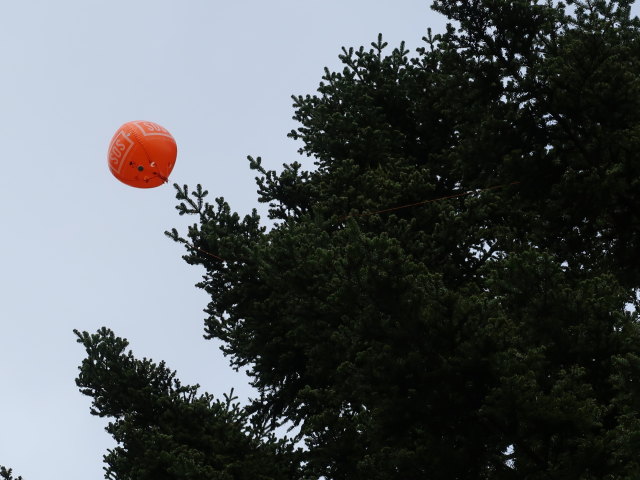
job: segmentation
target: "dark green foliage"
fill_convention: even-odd
[[[106,457],[112,478],[262,478],[316,479],[621,480],[640,479],[640,334],[635,306],[640,277],[637,253],[640,249],[640,21],[630,18],[630,2],[594,0],[564,4],[530,0],[437,0],[433,7],[459,24],[438,35],[429,34],[413,59],[403,45],[388,54],[381,36],[371,49],[344,49],[342,72],[326,71],[316,95],[294,97],[295,118],[301,126],[289,135],[302,143],[300,153],[313,159],[314,165],[286,164],[280,173],[265,168],[260,158],[248,158],[257,174],[258,201],[269,204],[270,230],[261,225],[256,211],[241,219],[221,197],[209,205],[206,190],[176,186],[179,213],[198,217],[183,238],[175,229],[167,234],[187,247],[186,262],[205,267],[201,288],[211,295],[205,327],[206,337],[219,339],[234,368],[248,369],[260,396],[243,410],[197,395],[191,387],[182,387],[165,368],[122,354],[126,344],[108,331],[79,336],[89,352],[78,383],[94,400],[95,413],[117,418],[109,428],[121,445]],[[281,424],[296,426],[297,438],[279,443],[271,435]],[[299,440],[306,445],[302,453],[292,447]],[[103,369],[105,354],[114,365]]]
[[[0,477],[4,480],[22,480],[21,476],[17,477],[13,477],[12,474],[12,469],[6,469],[5,467],[1,466],[0,467]]]
[[[247,428],[247,417],[230,394],[223,403],[207,394],[197,395],[198,386],[183,386],[163,363],[156,364],[147,359],[136,360],[131,352],[125,353],[127,341],[117,337],[110,330],[103,328],[93,335],[77,332],[78,340],[87,350],[87,358],[83,362],[76,382],[83,393],[93,398],[92,414],[113,418],[107,428],[119,445],[105,456],[107,479],[177,479],[259,479],[263,480],[292,478],[295,468],[288,459],[292,452],[284,444],[256,429]]]

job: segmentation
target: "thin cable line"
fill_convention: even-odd
[[[207,251],[188,242],[185,241],[181,243],[183,243],[187,246],[191,248],[201,252],[211,257],[223,262],[227,261],[223,258],[219,256]]]
[[[367,216],[395,211],[438,201],[456,198],[468,195],[480,193],[487,191],[506,187],[512,185],[521,183],[517,181],[512,183],[498,185],[478,190],[471,190],[459,193],[413,203],[369,212],[365,212],[349,215],[341,218],[341,221],[351,218],[358,217]]]

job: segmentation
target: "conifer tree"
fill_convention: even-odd
[[[248,368],[260,395],[247,410],[275,426],[285,421],[297,426],[305,446],[303,469],[310,478],[351,479],[546,479],[637,478],[640,419],[638,388],[640,341],[636,314],[632,312],[640,280],[637,259],[640,162],[638,157],[640,45],[639,22],[630,15],[631,1],[571,2],[570,8],[553,2],[480,0],[440,1],[433,7],[458,24],[440,35],[429,34],[413,59],[403,45],[387,54],[382,36],[368,49],[344,49],[342,72],[326,71],[316,95],[294,97],[295,117],[301,126],[291,134],[314,165],[286,164],[280,173],[264,168],[260,158],[248,158],[257,174],[259,201],[269,204],[273,226],[265,230],[255,212],[242,219],[220,198],[208,205],[205,190],[178,188],[179,212],[199,218],[183,239],[175,230],[169,235],[188,246],[186,261],[206,267],[202,286],[211,296],[205,330],[209,338],[220,339],[235,368]]]
[[[0,466],[0,477],[4,480],[22,480],[21,476],[17,477],[13,477],[12,473],[12,469],[8,469],[4,467]]]
[[[102,328],[95,334],[75,331],[79,341],[86,349],[87,357],[82,363],[76,383],[83,393],[93,398],[91,414],[114,419],[107,425],[107,430],[119,444],[105,456],[107,479],[141,479],[156,480],[168,479],[264,480],[296,478],[297,467],[286,440],[277,440],[272,433],[256,425],[252,426],[231,392],[222,402],[207,394],[198,394],[198,386],[184,386],[162,362],[157,364],[148,359],[138,360],[127,349],[128,341],[117,337],[110,329]]]

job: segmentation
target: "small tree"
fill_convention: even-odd
[[[12,469],[7,469],[4,467],[0,466],[0,477],[4,480],[22,480],[21,476],[17,477],[13,477],[12,474]]]
[[[87,352],[87,357],[82,363],[76,383],[83,393],[93,398],[92,414],[115,419],[106,428],[119,445],[105,456],[106,478],[113,479],[129,478],[142,480],[183,479],[256,479],[265,480],[296,477],[297,466],[292,463],[292,449],[286,445],[286,440],[276,440],[272,433],[248,424],[246,414],[235,401],[232,391],[223,401],[213,399],[209,394],[197,395],[198,386],[184,386],[175,377],[175,373],[166,368],[164,362],[157,364],[148,359],[138,360],[126,349],[129,342],[115,336],[112,331],[103,328],[95,334],[75,332]]]

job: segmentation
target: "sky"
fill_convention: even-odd
[[[105,325],[127,339],[136,356],[166,361],[184,383],[197,384],[217,397],[234,387],[242,400],[252,394],[245,375],[232,371],[215,342],[202,339],[207,296],[194,286],[204,272],[182,261],[183,248],[162,234],[173,226],[182,231],[194,220],[177,216],[174,188],[136,189],[119,183],[108,170],[106,159],[108,143],[119,126],[130,120],[151,120],[170,130],[178,144],[178,158],[169,183],[205,186],[212,199],[221,195],[242,215],[255,208],[264,215],[266,207],[257,203],[254,173],[248,169],[247,155],[262,156],[265,167],[276,169],[297,159],[312,169],[312,160],[297,155],[298,145],[285,135],[294,127],[291,94],[314,94],[325,68],[338,69],[341,46],[368,46],[381,31],[392,48],[404,40],[413,52],[429,27],[442,32],[446,19],[429,10],[429,0],[241,0],[224,2],[211,0],[28,0],[0,2],[0,134],[1,138],[0,213],[0,462],[28,480],[62,479],[83,480],[104,478],[102,457],[115,443],[103,429],[107,421],[89,415],[90,399],[79,393],[74,381],[85,352],[72,333],[73,328],[93,332]]]

